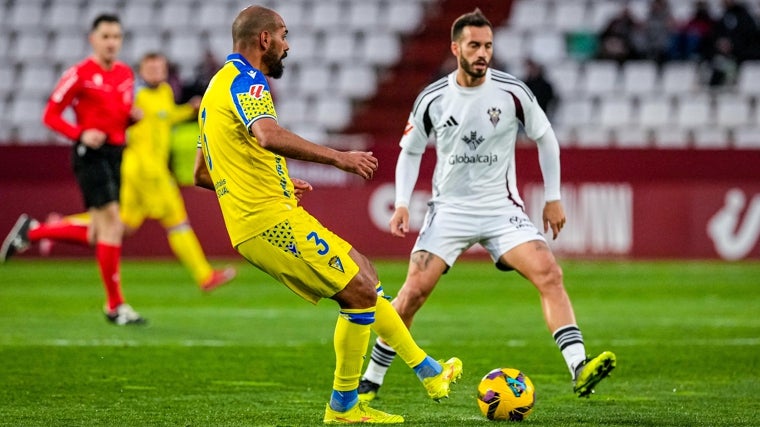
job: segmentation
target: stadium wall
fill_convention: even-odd
[[[569,223],[558,240],[550,242],[557,254],[567,258],[605,258],[760,259],[760,167],[760,151],[723,150],[567,149],[562,150],[563,198]],[[396,141],[379,141],[372,148],[381,165],[375,178],[369,183],[326,166],[290,161],[291,175],[308,179],[316,189],[305,197],[304,204],[317,218],[371,257],[407,257],[414,241],[414,235],[404,239],[393,238],[386,231],[393,206],[393,176],[398,149]],[[51,211],[67,214],[80,211],[83,205],[70,168],[70,148],[57,146],[9,146],[0,146],[0,234],[5,235],[21,212],[25,212],[41,220]],[[191,221],[208,255],[216,257],[234,256],[213,192],[187,186],[183,191]],[[536,148],[528,146],[518,148],[516,154],[518,179],[527,211],[536,224],[540,224],[543,190]],[[124,254],[130,257],[172,256],[164,232],[156,222],[148,222],[136,235],[125,241]],[[429,196],[435,153],[430,149],[424,158],[420,179],[412,201],[413,231],[418,230]],[[52,254],[59,256],[82,256],[92,254],[90,249],[58,244]],[[487,257],[481,248],[468,251],[468,256]],[[38,256],[34,249],[21,256]]]

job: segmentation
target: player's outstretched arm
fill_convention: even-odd
[[[344,152],[313,143],[279,126],[275,120],[270,118],[263,118],[254,122],[251,126],[251,131],[256,138],[260,146],[277,154],[294,159],[331,165],[347,172],[356,174],[365,179],[371,179],[378,166],[378,162],[371,152],[357,151]]]
[[[194,185],[211,190],[214,190],[214,185],[206,164],[205,161],[202,150],[199,148],[196,155],[194,169]]]

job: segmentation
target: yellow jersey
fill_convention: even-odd
[[[127,130],[127,151],[125,155],[135,156],[141,162],[151,162],[164,168],[168,167],[172,129],[175,124],[191,119],[196,113],[191,105],[176,105],[171,87],[168,83],[164,82],[153,88],[144,86],[137,89],[133,105],[143,111],[143,118]]]
[[[251,125],[257,120],[265,118],[277,119],[268,81],[260,70],[253,68],[241,54],[230,54],[223,66],[211,80],[202,100],[198,118],[200,129],[199,145],[202,150],[207,168],[212,179],[231,242],[234,247],[285,220],[297,206],[293,185],[289,177],[285,158],[261,147],[250,131]]]

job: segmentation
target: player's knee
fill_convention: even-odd
[[[545,289],[549,290],[562,288],[563,284],[563,272],[560,266],[556,263],[549,263],[540,273],[537,277],[536,284],[540,289]]]
[[[368,281],[357,275],[348,284],[345,288],[334,297],[340,304],[342,308],[353,309],[359,309],[372,307],[376,306],[377,300],[377,293],[374,284]]]

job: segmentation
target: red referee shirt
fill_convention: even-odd
[[[115,62],[109,71],[103,68],[90,57],[68,69],[60,79],[50,97],[44,112],[43,121],[48,127],[74,141],[79,140],[82,131],[88,129],[99,129],[107,134],[107,144],[124,145],[126,140],[125,131],[130,124],[130,111],[132,107],[134,94],[134,76],[129,66],[122,62]],[[76,117],[75,125],[64,119],[63,113],[68,106],[72,106]]]

